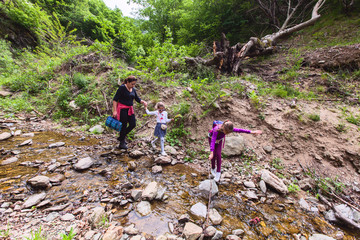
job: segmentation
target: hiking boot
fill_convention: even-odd
[[[167,156],[167,153],[163,151],[164,152],[161,152],[162,157],[163,156]]]
[[[121,149],[128,149],[128,148],[125,141],[121,141],[119,147]]]
[[[214,168],[215,169],[211,169],[211,173],[213,177],[216,177],[216,169]]]
[[[214,180],[217,182],[220,180],[221,172],[216,172]]]
[[[153,149],[156,149],[155,141],[154,143],[152,140],[151,145]]]

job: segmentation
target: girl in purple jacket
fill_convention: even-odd
[[[209,136],[208,134],[209,139],[210,151],[209,160],[211,160],[211,173],[214,177],[214,179],[217,183],[220,179],[221,173],[221,153],[223,145],[223,140],[226,134],[228,134],[234,132],[241,133],[256,134],[260,134],[263,132],[260,130],[254,130],[254,131],[243,129],[234,128],[233,124],[231,121],[227,120],[223,122],[217,122],[217,124],[213,124],[213,129],[209,131]],[[218,168],[215,168],[215,162],[216,163],[216,167]]]

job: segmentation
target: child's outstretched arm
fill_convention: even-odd
[[[156,115],[157,113],[157,111],[150,111],[146,108],[148,107],[145,107],[146,113],[149,115]]]

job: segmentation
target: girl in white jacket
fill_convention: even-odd
[[[145,108],[146,112],[148,115],[155,115],[157,123],[154,131],[154,135],[156,138],[152,141],[151,142],[152,148],[156,148],[155,143],[160,137],[161,151],[161,155],[167,155],[164,150],[165,135],[166,135],[167,126],[166,124],[171,121],[172,121],[172,119],[168,119],[168,116],[166,110],[165,112],[165,107],[164,103],[160,102],[158,102],[155,107],[158,110],[154,111],[149,111],[146,106]]]

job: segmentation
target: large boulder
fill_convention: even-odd
[[[288,192],[287,186],[285,185],[281,179],[280,179],[274,174],[269,171],[264,169],[263,171],[262,169],[261,179],[269,186],[280,193],[284,195],[286,195]]]
[[[217,194],[218,192],[218,187],[215,181],[207,179],[207,180],[202,181],[199,186],[199,190],[202,195],[207,198],[209,197],[210,192],[211,190],[211,196],[213,196]]]
[[[223,150],[222,151],[224,155],[231,156],[240,155],[245,149],[245,141],[243,137],[239,135],[238,136],[234,136],[226,137],[225,140],[225,145]]]

